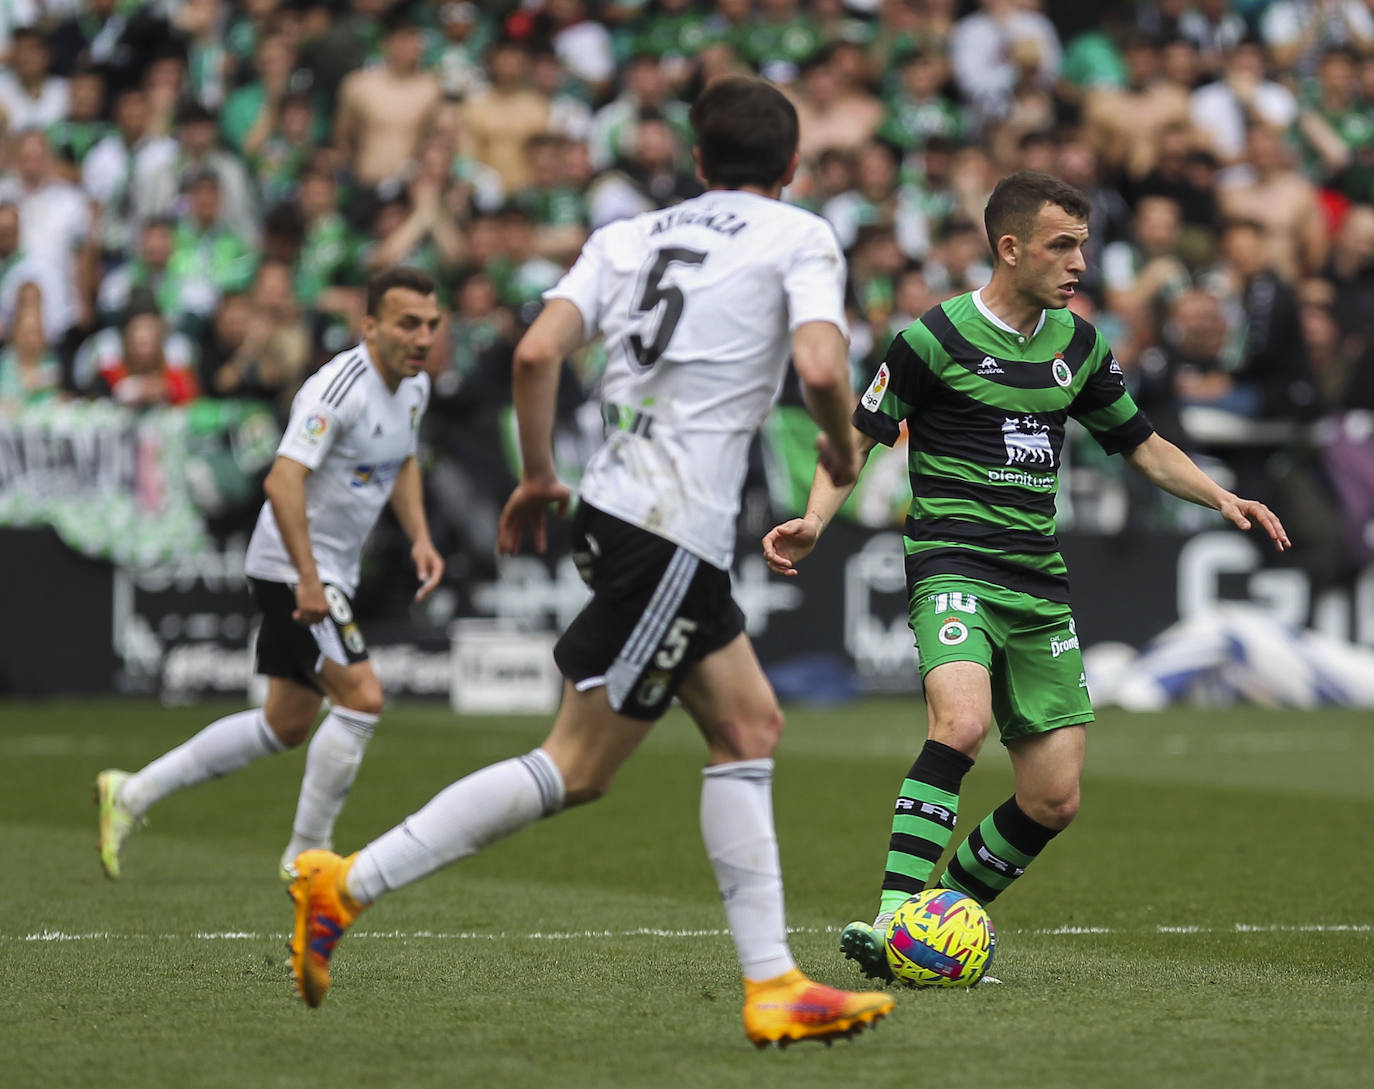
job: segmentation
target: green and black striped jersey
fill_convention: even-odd
[[[1067,418],[1079,420],[1109,454],[1132,450],[1154,431],[1125,388],[1120,367],[1096,328],[1066,309],[1044,311],[1035,332],[1027,338],[996,318],[974,293],[961,295],[931,309],[897,336],[852,417],[857,429],[891,447],[907,423],[912,497],[905,529],[906,566],[909,584],[933,575],[963,575],[1058,602],[1069,602],[1069,582],[1055,534],[1055,499]]]

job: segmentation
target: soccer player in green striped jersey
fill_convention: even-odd
[[[1070,601],[1067,572],[1055,540],[1054,507],[1066,420],[1073,416],[1110,453],[1120,453],[1155,486],[1219,512],[1242,530],[1258,524],[1282,552],[1290,543],[1278,518],[1261,503],[1229,493],[1152,428],[1123,385],[1121,370],[1100,332],[1067,309],[1083,270],[1090,204],[1082,192],[1046,174],[1023,170],[999,181],[985,208],[985,225],[996,260],[990,284],[931,309],[896,338],[853,415],[861,462],[878,441],[891,446],[907,424],[912,501],[904,530],[910,618],[919,651],[928,716],[928,736],[897,797],[878,914],[873,925],[851,922],[841,934],[841,949],[871,977],[890,979],[881,934],[893,909],[928,883],[953,834],[961,785],[995,719],[1013,766],[1016,792],[967,835],[937,882],[987,904],[1008,887],[1077,813],[1088,723],[1093,719]],[[774,528],[763,540],[765,557],[774,571],[791,576],[850,492],[817,472],[805,515]]]

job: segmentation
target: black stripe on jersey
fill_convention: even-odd
[[[361,361],[361,356],[356,354],[346,361],[332,380],[322,396],[321,401],[329,402],[332,395],[347,376],[353,372]]]
[[[344,399],[367,369],[366,363],[362,362],[351,372],[347,380],[327,402],[336,407],[342,405]]]
[[[905,555],[905,566],[908,588],[925,578],[941,575],[956,575],[992,583],[1009,590],[1025,593],[1050,601],[1066,604],[1070,601],[1069,582],[1066,577],[1028,567],[1000,556],[957,547],[933,549]]]
[[[1136,414],[1123,424],[1106,432],[1094,435],[1096,440],[1106,453],[1113,454],[1132,451],[1152,435],[1156,431],[1144,412],[1137,410]]]
[[[919,319],[935,337],[951,360],[973,374],[1000,385],[1019,389],[1036,389],[1051,388],[1057,385],[1051,369],[1044,366],[1045,361],[1016,361],[993,355],[990,351],[976,347],[958,331],[941,306],[935,306]],[[1061,356],[1075,374],[1086,360],[1096,343],[1096,330],[1074,314],[1075,330]],[[1002,367],[1003,373],[994,378],[978,374],[983,358],[991,356]]]
[[[955,518],[923,518],[919,520],[908,516],[905,525],[905,537],[917,542],[950,541],[971,544],[1012,554],[1033,555],[1051,555],[1058,552],[1057,536],[1012,529]]]
[[[963,480],[912,473],[910,477],[913,498],[920,498],[968,500],[989,505],[1012,506],[1038,515],[1053,516],[1056,510],[1056,496],[1051,492],[1031,492],[1021,488],[977,483]]]
[[[881,412],[870,411],[861,403],[856,406],[852,416],[852,425],[861,432],[888,447],[892,447],[900,436],[900,426],[898,421]]]

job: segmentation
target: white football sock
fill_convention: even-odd
[[[754,981],[767,980],[786,973],[796,966],[787,944],[782,881],[772,808],[771,790],[773,759],[756,759],[705,767],[701,797],[701,832],[716,876],[744,978]]]
[[[562,808],[565,786],[556,765],[544,750],[538,748],[526,755],[482,768],[442,790],[427,805],[360,851],[347,876],[347,893],[361,903],[369,903],[444,866],[472,854],[496,840]]]
[[[293,859],[304,850],[330,847],[334,824],[350,791],[367,746],[373,735],[379,716],[335,706],[317,728],[308,748],[304,773],[293,825],[293,833],[284,856]]]
[[[263,756],[281,752],[284,746],[267,724],[260,708],[235,713],[215,721],[178,747],[158,758],[125,780],[118,800],[136,816],[140,816],[157,801],[176,790],[227,774]]]

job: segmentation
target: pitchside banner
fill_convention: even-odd
[[[217,695],[239,698],[249,683],[253,613],[242,573],[244,540],[239,538],[190,558],[135,569],[95,563],[62,549],[47,532],[0,530],[0,566],[9,581],[0,628],[0,694],[123,691],[157,694],[170,701]],[[795,579],[768,573],[754,535],[740,540],[732,580],[761,659],[785,696],[835,697],[853,692],[911,692],[917,689],[916,662],[907,620],[900,534],[835,522]],[[1344,640],[1374,647],[1374,566],[1350,587],[1316,593],[1304,571],[1280,566],[1252,535],[1218,529],[1188,537],[1160,534],[1111,537],[1065,534],[1060,538],[1072,575],[1074,603],[1084,647],[1115,640],[1138,648],[1174,621],[1206,613],[1222,601],[1250,602],[1291,626],[1309,626]],[[379,675],[392,694],[447,699],[455,661],[449,638],[465,619],[496,621],[505,657],[499,662],[468,662],[465,668],[498,684],[539,666],[512,658],[522,632],[546,652],[548,635],[563,630],[587,598],[571,560],[521,556],[503,560],[496,580],[446,584],[443,597],[429,610],[397,602],[397,615],[360,616]]]

